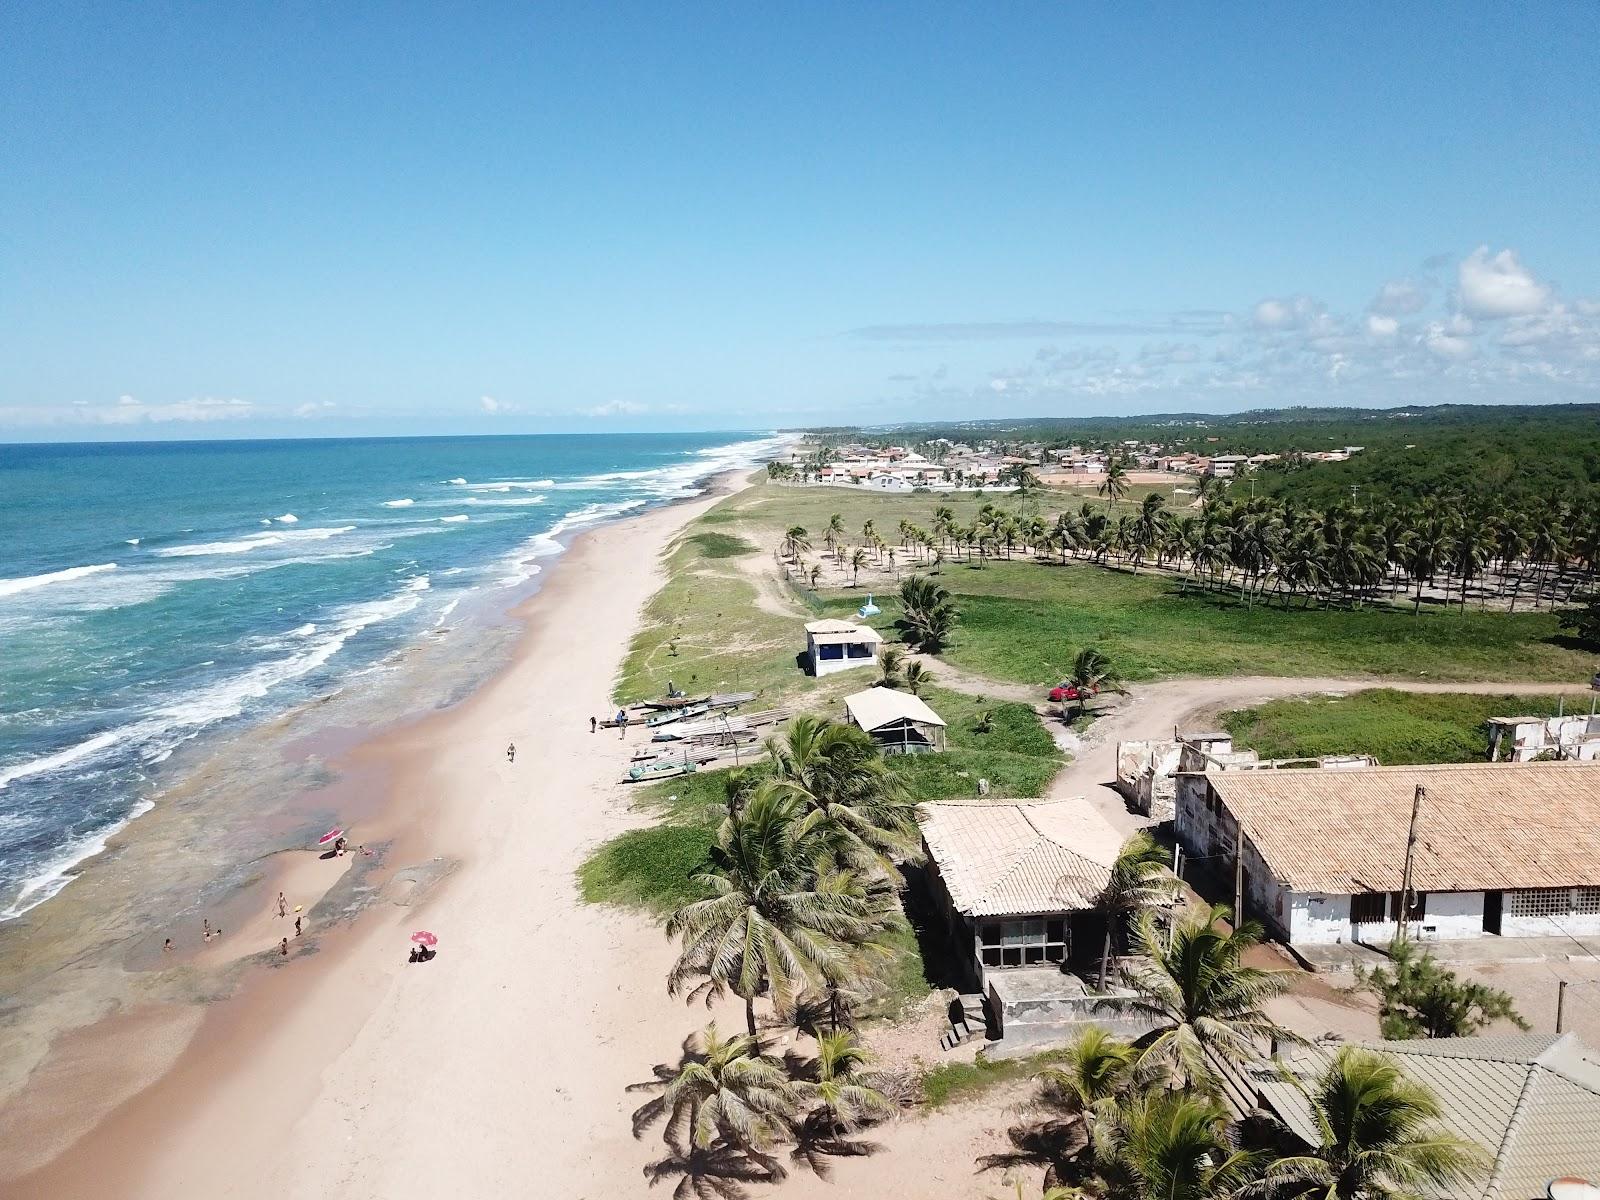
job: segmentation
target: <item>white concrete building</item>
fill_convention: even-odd
[[[1600,716],[1580,714],[1546,718],[1535,716],[1489,718],[1488,723],[1490,738],[1490,761],[1499,761],[1503,755],[1511,761],[1526,762],[1542,757],[1583,761],[1600,761]]]
[[[1600,763],[1531,762],[1326,770],[1228,771],[1185,777],[1178,789],[1174,828],[1188,855],[1209,862],[1223,878],[1241,879],[1245,911],[1292,944],[1348,942],[1384,945],[1397,933],[1406,848],[1414,796],[1421,785],[1411,880],[1410,935],[1423,940],[1505,936],[1600,936]]]
[[[807,655],[813,676],[821,677],[853,668],[876,665],[878,649],[882,641],[881,635],[872,628],[837,619],[825,619],[806,623]]]

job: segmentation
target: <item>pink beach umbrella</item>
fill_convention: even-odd
[[[345,831],[342,827],[336,827],[331,829],[318,839],[318,845],[326,845],[331,843],[344,835]]]
[[[429,947],[436,945],[438,941],[437,937],[433,933],[426,931],[416,931],[411,936],[411,940],[415,943]]]

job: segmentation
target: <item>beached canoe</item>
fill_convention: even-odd
[[[660,712],[646,719],[645,725],[650,728],[655,728],[691,717],[704,715],[709,709],[709,705],[703,701],[684,708],[665,711]]]
[[[665,760],[633,767],[628,771],[628,780],[633,781],[646,781],[669,778],[694,772],[697,768],[695,761]]]

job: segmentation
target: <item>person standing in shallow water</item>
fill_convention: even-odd
[[[280,918],[287,916],[287,907],[285,894],[281,890],[277,897],[277,903]]]
[[[280,955],[283,957],[287,957],[289,953],[289,945],[288,938],[284,937],[281,941],[280,948]]]

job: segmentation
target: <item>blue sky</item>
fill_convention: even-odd
[[[0,16],[0,439],[758,427],[844,420],[1237,409],[1279,404],[1600,400],[1599,5],[1223,5],[55,5],[18,2]]]

